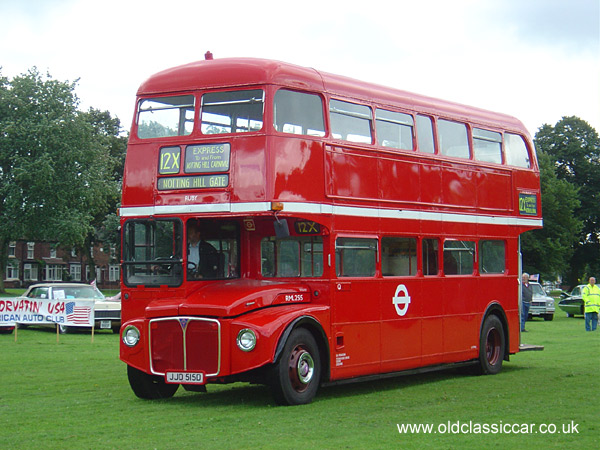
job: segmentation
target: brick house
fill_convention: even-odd
[[[47,242],[20,241],[9,242],[7,267],[4,276],[5,287],[9,288],[26,287],[39,282],[66,281],[89,283],[95,279],[98,287],[102,289],[118,289],[120,285],[120,274],[119,257],[114,247],[106,247],[102,244],[94,245],[93,252],[96,268],[95,274],[90,274],[86,257],[73,250],[63,248]]]

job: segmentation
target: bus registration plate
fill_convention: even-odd
[[[166,372],[165,377],[166,383],[177,384],[204,384],[204,372]]]

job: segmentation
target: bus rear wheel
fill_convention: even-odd
[[[310,403],[316,394],[320,383],[321,371],[321,361],[318,347],[314,338],[308,330],[300,328],[291,332],[278,361],[272,368],[271,386],[276,402],[283,405],[296,405]]]
[[[501,371],[503,361],[505,352],[505,337],[502,323],[498,317],[494,315],[490,315],[485,320],[481,331],[479,355],[479,372],[482,374],[496,374]]]
[[[172,397],[180,386],[177,384],[167,384],[162,377],[148,374],[128,365],[127,367],[128,380],[133,391],[136,396],[143,399],[163,399]]]

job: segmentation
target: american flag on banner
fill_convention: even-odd
[[[87,325],[91,325],[91,314],[92,308],[85,306],[76,306],[76,302],[68,302],[65,306],[67,317],[67,321],[73,324]]]

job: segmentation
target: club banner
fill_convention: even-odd
[[[19,298],[0,298],[0,326],[10,326],[19,323],[32,325],[39,324],[56,324],[72,326],[85,326],[89,327],[93,326],[94,320],[94,300],[58,300]]]

